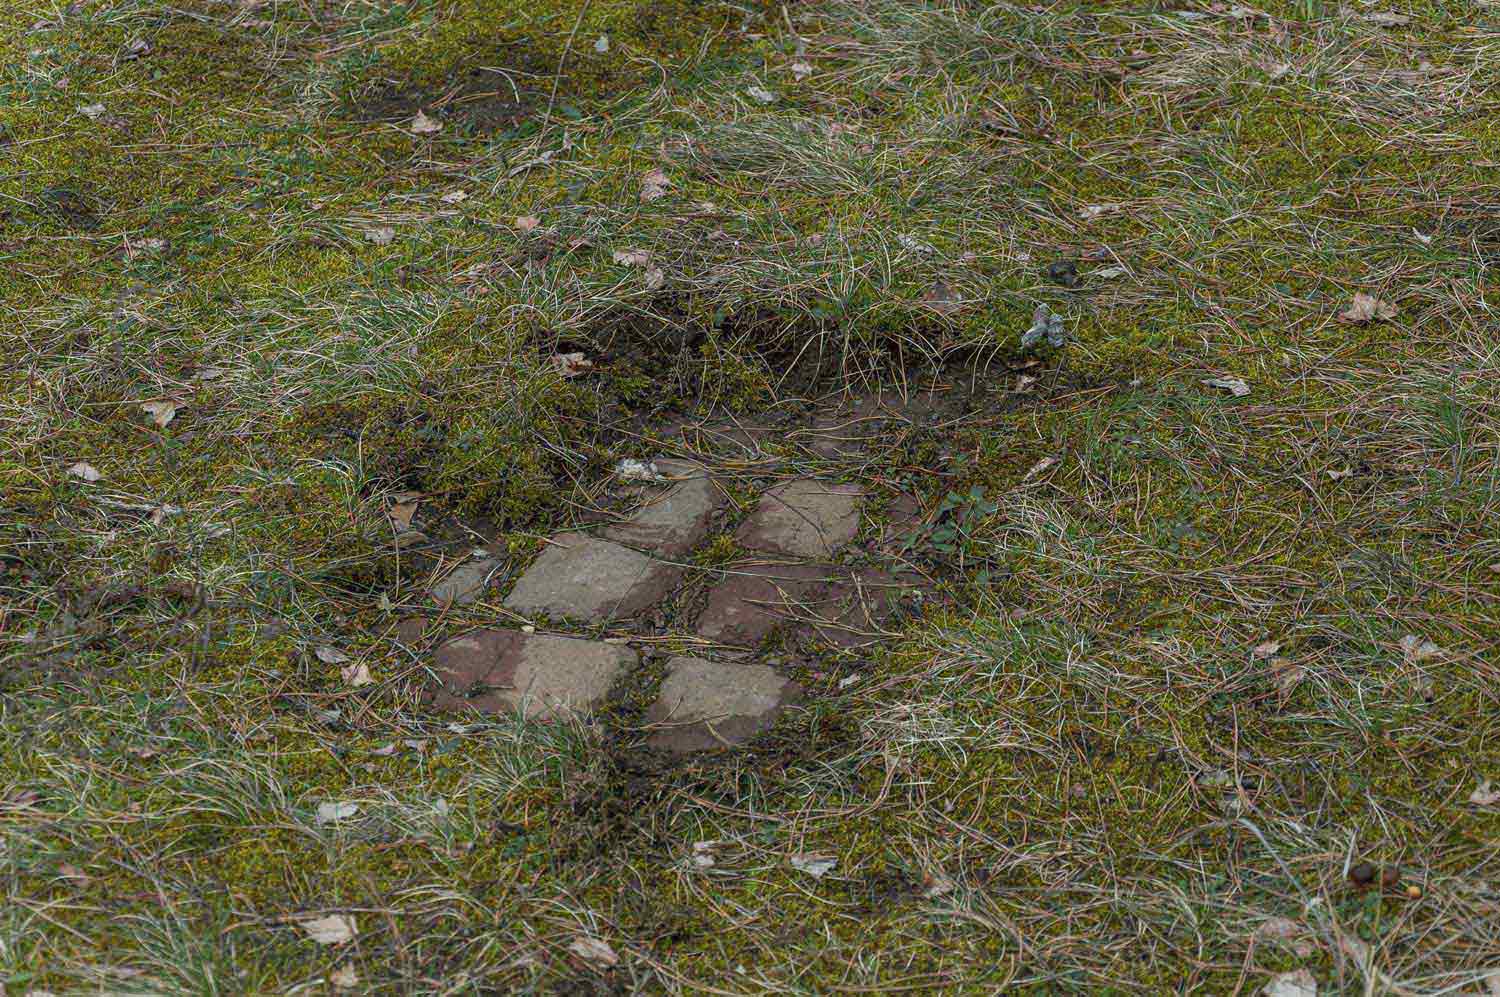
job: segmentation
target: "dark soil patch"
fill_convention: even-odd
[[[425,87],[410,83],[389,82],[347,105],[346,114],[354,120],[363,123],[408,123],[419,110],[441,119],[444,125],[479,135],[490,135],[517,128],[533,116],[535,101],[514,89],[504,74],[476,67],[442,88]]]

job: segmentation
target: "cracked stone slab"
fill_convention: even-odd
[[[463,606],[472,604],[481,597],[491,574],[499,563],[496,559],[469,559],[430,586],[427,592],[437,604]]]
[[[698,634],[716,642],[746,646],[755,646],[798,614],[798,605],[818,588],[827,574],[825,567],[803,564],[749,564],[733,566],[711,590],[697,627]]]
[[[507,714],[519,709],[530,719],[554,719],[566,713],[585,713],[603,699],[616,679],[637,662],[637,654],[626,646],[572,638],[501,630],[480,630],[446,642],[433,652],[433,669],[441,685],[429,693],[430,702],[438,709],[453,711],[472,709],[487,713]]]
[[[654,559],[621,545],[574,532],[556,536],[518,580],[504,602],[506,608],[527,615],[540,614],[597,623],[634,617],[670,593],[681,577],[683,569]]]
[[[765,665],[723,663],[688,657],[675,657],[667,662],[667,674],[656,702],[647,710],[646,721],[660,726],[648,740],[652,746],[678,752],[686,752],[734,746],[769,728],[786,706],[799,702],[803,694],[800,687]]]
[[[756,510],[742,525],[737,536],[742,545],[752,550],[801,557],[828,557],[853,539],[859,527],[859,509],[862,491],[858,486],[828,483],[811,479],[796,479],[773,488],[764,495]]]
[[[725,502],[724,495],[703,467],[686,462],[659,460],[655,462],[660,474],[674,482],[664,489],[648,491],[645,504],[628,519],[608,527],[601,533],[607,539],[670,559],[679,559],[693,549],[708,533],[714,514]]]

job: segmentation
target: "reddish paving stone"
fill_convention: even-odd
[[[909,573],[895,574],[871,567],[834,574],[791,611],[791,619],[800,633],[834,647],[847,649],[875,643],[885,638],[885,626],[914,594],[925,593],[926,587],[920,577]]]
[[[595,623],[634,617],[668,595],[680,580],[683,570],[620,545],[573,532],[557,536],[522,575],[503,605],[518,613],[577,619]]]
[[[430,703],[440,710],[474,710],[505,715],[521,708],[527,718],[551,719],[568,712],[584,713],[605,696],[615,680],[638,660],[635,652],[624,646],[570,638],[497,630],[481,630],[446,642],[434,652],[434,669],[441,686],[429,692]]]
[[[428,622],[424,617],[416,616],[408,616],[400,620],[396,627],[396,638],[397,642],[408,647],[417,645],[422,641],[427,631]]]
[[[802,557],[828,557],[855,537],[859,523],[859,505],[862,492],[857,486],[827,483],[810,479],[796,479],[773,488],[763,496],[758,507],[739,529],[738,538],[741,544],[752,550]]]
[[[784,708],[801,700],[802,688],[765,665],[719,663],[691,657],[675,657],[667,663],[667,674],[657,701],[647,710],[646,721],[662,726],[651,735],[648,744],[679,753],[738,745],[770,727]]]
[[[660,557],[677,560],[693,549],[708,533],[714,514],[725,502],[724,494],[701,466],[683,462],[660,460],[656,462],[659,473],[675,483],[665,489],[648,492],[645,504],[627,520],[607,527],[602,533],[605,538],[632,547],[646,550]]]
[[[756,645],[788,621],[796,612],[797,605],[818,588],[828,571],[823,566],[800,564],[749,564],[732,567],[711,591],[697,627],[699,635],[721,643],[748,646]]]

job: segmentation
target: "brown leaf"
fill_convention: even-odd
[[[647,266],[650,261],[650,253],[642,249],[630,249],[626,250],[617,250],[613,252],[612,259],[617,264],[632,266]]]
[[[179,403],[173,400],[167,399],[140,403],[141,410],[151,416],[154,423],[160,428],[164,428],[173,421],[179,408]]]
[[[922,302],[928,308],[942,315],[953,315],[963,310],[965,303],[961,294],[949,285],[940,281],[931,286],[923,295]]]
[[[594,365],[581,351],[563,354],[554,354],[551,359],[552,364],[557,373],[564,379],[570,379],[588,373]]]
[[[328,980],[336,989],[350,989],[358,985],[358,977],[353,964],[345,964],[329,974]]]
[[[1346,322],[1358,324],[1390,320],[1396,316],[1397,310],[1394,305],[1364,292],[1357,292],[1348,308],[1339,314],[1339,318]]]
[[[589,935],[580,935],[575,937],[568,947],[569,951],[583,960],[601,968],[609,968],[618,964],[620,958],[607,942]]]
[[[405,500],[399,500],[399,497],[392,496],[397,499],[388,506],[387,513],[393,525],[397,532],[403,532],[410,529],[413,518],[420,505],[420,498],[412,498]]]
[[[298,927],[312,940],[321,945],[338,945],[352,940],[357,935],[357,924],[354,918],[348,915],[329,915],[322,917],[302,919],[296,922]]]
[[[541,224],[537,217],[528,215],[526,216],[518,216],[514,221],[514,227],[523,233],[529,233],[535,229]]]
[[[410,129],[414,134],[423,135],[435,134],[441,131],[444,126],[442,122],[426,115],[424,111],[419,109],[410,123]]]
[[[67,471],[68,476],[76,478],[88,483],[100,481],[103,475],[89,463],[80,461],[70,466]]]
[[[351,687],[356,688],[369,684],[373,682],[368,666],[362,662],[356,662],[341,669],[341,675],[345,683]]]
[[[1478,806],[1493,806],[1500,802],[1500,789],[1496,789],[1492,784],[1492,780],[1486,779],[1480,781],[1469,797],[1469,802]]]
[[[665,196],[672,187],[671,181],[661,169],[653,169],[642,178],[640,197],[644,202],[652,202],[658,200]]]

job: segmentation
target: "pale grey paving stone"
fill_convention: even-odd
[[[859,508],[862,492],[859,486],[828,483],[811,479],[796,479],[773,488],[763,496],[758,507],[739,529],[738,538],[741,544],[751,550],[801,557],[828,557],[853,539],[859,527]]]
[[[658,460],[655,463],[659,473],[674,483],[647,492],[645,504],[627,520],[612,525],[601,531],[604,538],[671,560],[681,559],[707,535],[715,512],[724,504],[725,496],[702,466],[682,461]]]
[[[770,727],[785,707],[801,700],[802,688],[765,665],[715,662],[691,657],[676,657],[667,662],[667,672],[658,699],[647,711],[646,722],[661,726],[650,735],[649,744],[679,753],[738,745]]]
[[[478,600],[484,592],[487,580],[498,564],[497,559],[469,559],[431,585],[428,591],[432,599],[440,605],[467,606]]]
[[[611,542],[572,532],[555,537],[519,579],[504,603],[505,607],[521,614],[541,614],[596,623],[633,618],[672,592],[682,575],[682,569]]]
[[[470,709],[493,714],[510,714],[519,708],[531,719],[555,719],[566,713],[584,714],[603,699],[616,679],[637,663],[637,653],[625,646],[565,637],[496,630],[481,630],[448,641],[435,650],[432,664],[441,686],[431,691],[430,701],[437,709],[455,711]]]

